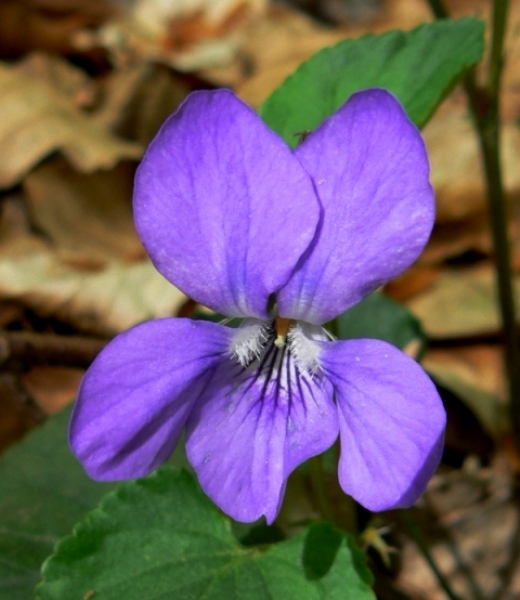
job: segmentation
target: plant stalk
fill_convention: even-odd
[[[496,281],[503,334],[506,373],[508,377],[510,416],[511,426],[517,448],[520,452],[520,352],[517,331],[510,251],[506,202],[501,164],[500,147],[500,97],[504,39],[507,26],[508,0],[494,0],[492,17],[490,53],[486,80],[484,86],[479,86],[474,69],[469,71],[462,82],[467,96],[471,115],[478,138],[484,171],[496,267]],[[431,9],[436,18],[446,18],[448,14],[442,0],[428,0]]]
[[[425,541],[418,527],[409,510],[400,510],[400,516],[409,536],[413,540],[421,554],[429,566],[436,578],[438,583],[445,593],[449,600],[461,600],[453,591],[448,581],[440,570],[431,554]]]
[[[322,455],[311,457],[308,462],[311,482],[314,495],[320,515],[325,520],[334,523],[334,514],[329,499],[326,488],[326,480],[323,466]]]

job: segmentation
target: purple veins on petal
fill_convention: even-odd
[[[186,319],[163,319],[141,324],[116,337],[98,356],[83,378],[72,416],[69,434],[71,448],[92,478],[100,480],[129,479],[145,475],[162,464],[171,454],[193,406],[211,371],[227,355],[232,330],[216,324]]]
[[[410,506],[424,490],[441,457],[446,416],[444,409],[434,385],[419,365],[403,353],[387,343],[378,340],[360,339],[323,344],[322,365],[325,374],[334,386],[339,419],[341,450],[339,466],[339,479],[343,490],[368,509],[377,511]]]
[[[186,444],[187,455],[197,474],[204,491],[228,514],[239,521],[253,521],[264,515],[269,523],[273,521],[279,510],[287,478],[294,469],[308,458],[322,452],[332,445],[338,434],[337,412],[332,399],[332,392],[329,382],[319,375],[301,370],[290,342],[280,347],[274,344],[276,336],[272,326],[267,324],[259,339],[264,341],[260,352],[252,351],[248,360],[224,362],[214,373],[188,420]]]

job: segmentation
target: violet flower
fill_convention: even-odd
[[[183,429],[186,433],[186,453],[205,492],[225,512],[238,521],[253,521],[264,515],[270,524],[279,511],[288,475],[305,460],[328,449],[340,435],[339,481],[344,491],[372,511],[408,506],[419,497],[440,459],[446,415],[433,384],[417,363],[386,342],[369,339],[331,341],[322,326],[410,265],[419,255],[429,236],[434,217],[434,199],[428,179],[428,162],[422,138],[394,97],[382,89],[359,91],[293,151],[229,90],[191,93],[176,113],[168,119],[148,149],[137,172],[134,199],[135,221],[140,236],[158,271],[196,301],[230,317],[243,318],[239,328],[181,318],[160,319],[141,324],[115,338],[96,359],[83,380],[71,422],[70,441],[73,450],[93,479],[112,480],[141,477],[162,464],[171,454]]]

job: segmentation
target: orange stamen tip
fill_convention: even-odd
[[[276,317],[275,324],[275,328],[277,339],[281,339],[284,340],[293,321],[294,320],[286,318],[280,317]]]

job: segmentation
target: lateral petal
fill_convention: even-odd
[[[441,459],[445,421],[445,411],[433,383],[417,363],[394,347],[382,341],[363,339],[324,344],[321,359],[323,369],[334,386],[339,417],[341,448],[339,467],[339,480],[344,491],[370,510],[377,511],[410,506],[421,494]]]
[[[277,372],[244,371],[243,367],[227,364],[219,366],[189,418],[186,430],[186,447],[187,455],[197,474],[203,489],[223,511],[238,521],[252,522],[264,515],[270,524],[277,516],[283,497],[287,477],[300,464],[309,458],[322,452],[332,445],[338,434],[337,411],[332,401],[330,385],[326,381],[298,375],[293,359],[284,361]],[[269,355],[265,364],[272,359]]]
[[[186,319],[159,319],[139,325],[118,336],[100,353],[83,378],[71,420],[69,438],[72,450],[92,478],[99,480],[114,480],[134,478],[145,475],[163,463],[172,453],[194,403],[212,371],[228,352],[231,330],[216,324]]]
[[[269,297],[285,284],[314,235],[321,210],[310,178],[283,140],[266,127],[257,115],[229,90],[193,92],[166,122],[148,149],[136,175],[134,202],[135,221],[139,234],[157,269],[175,285],[197,301],[228,316],[251,316],[266,319]]]
[[[384,283],[399,274],[417,258],[429,237],[434,220],[434,197],[429,181],[429,164],[423,141],[416,127],[410,122],[401,106],[389,92],[381,89],[369,89],[352,95],[343,107],[328,119],[296,149],[295,155],[313,179],[324,211],[317,235],[300,266],[278,296],[279,315],[320,324],[332,319]]]

